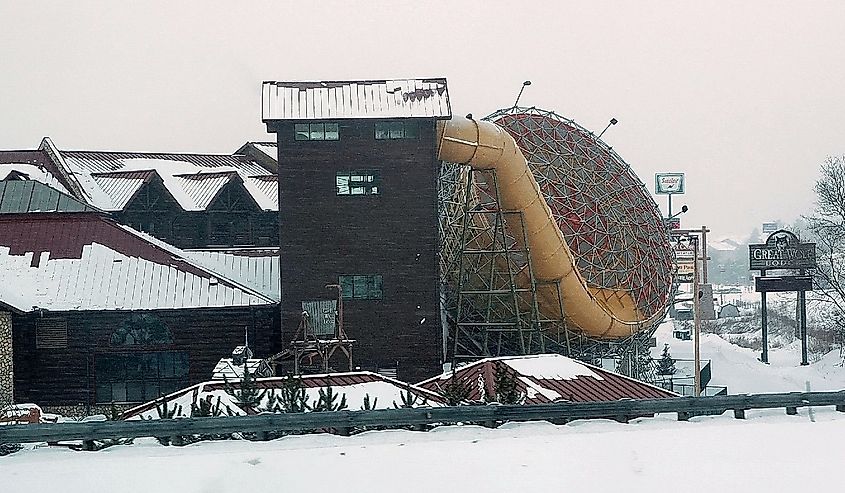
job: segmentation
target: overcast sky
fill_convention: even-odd
[[[511,105],[523,80],[532,80],[520,103],[556,111],[599,133],[612,116],[620,121],[604,137],[631,166],[653,193],[654,172],[686,172],[687,193],[672,200],[691,208],[683,218],[683,227],[710,226],[713,235],[743,237],[765,220],[790,220],[811,210],[818,167],[827,155],[845,155],[845,1],[651,2],[642,1],[495,2],[491,1],[401,2],[215,2],[45,2],[0,0],[0,149],[36,148],[42,136],[51,136],[60,149],[149,151],[232,152],[246,141],[273,140],[260,122],[260,85],[263,80],[369,79],[446,76],[454,113],[480,116]],[[656,198],[665,210],[666,197]]]

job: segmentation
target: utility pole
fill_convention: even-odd
[[[698,264],[699,244],[699,237],[695,236],[690,237],[694,244],[694,263],[693,286],[694,336],[694,374],[695,396],[699,398],[701,391],[701,382],[700,373],[701,369],[700,358],[700,326],[701,322],[700,315],[700,303],[701,291],[699,283],[699,278],[700,274]]]

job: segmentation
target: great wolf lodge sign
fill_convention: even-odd
[[[811,269],[816,268],[816,243],[800,243],[797,237],[791,232],[784,230],[779,230],[769,235],[765,244],[749,244],[750,270],[787,269]]]

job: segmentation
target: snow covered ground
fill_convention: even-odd
[[[782,410],[752,411],[745,422],[727,416],[694,418],[688,423],[674,421],[674,415],[643,419],[627,424],[604,421],[582,421],[559,426],[543,423],[507,424],[495,430],[472,426],[439,428],[429,432],[379,431],[348,437],[321,435],[287,437],[269,442],[203,442],[183,447],[162,447],[149,438],[130,446],[118,446],[92,453],[46,448],[20,452],[0,459],[0,490],[6,493],[50,491],[85,493],[92,491],[138,493],[162,492],[209,493],[255,491],[442,492],[516,492],[520,491],[627,492],[683,491],[688,492],[841,491],[840,472],[845,459],[845,417],[827,408],[814,409],[814,423],[803,408],[798,416],[786,416]]]
[[[75,452],[61,448],[32,447],[0,459],[0,490],[4,493],[58,491],[67,493],[112,492],[139,492],[218,493],[252,491],[428,492],[432,491],[497,492],[527,491],[630,492],[680,491],[689,492],[715,492],[841,491],[841,468],[845,461],[845,415],[830,408],[801,409],[797,416],[786,416],[783,409],[749,411],[746,420],[734,420],[730,414],[678,422],[673,414],[640,419],[624,424],[604,420],[580,421],[558,426],[545,423],[510,423],[496,429],[467,426],[441,427],[428,432],[374,431],[350,437],[324,435],[291,436],[268,442],[202,442],[182,447],[163,447],[152,439],[142,439],[130,446],[116,446],[97,452]],[[799,367],[799,349],[791,347],[771,351],[771,365],[759,363],[756,352],[730,344],[713,334],[702,337],[702,356],[713,361],[713,384],[727,385],[732,393],[804,390],[808,380],[813,390],[845,389],[845,369],[839,366],[838,353],[808,367]],[[671,339],[671,322],[658,329],[659,348],[668,341],[674,358],[692,356],[692,342]]]
[[[828,353],[819,361],[808,366],[800,366],[801,356],[800,340],[781,348],[769,350],[769,365],[759,362],[760,352],[731,344],[716,334],[701,334],[701,358],[711,360],[712,378],[709,385],[727,386],[729,394],[806,391],[808,381],[812,391],[845,390],[845,371],[838,351]],[[694,355],[693,341],[684,341],[672,338],[672,321],[667,321],[660,326],[655,334],[657,341],[657,347],[653,349],[653,356],[658,359],[665,343],[669,343],[671,356],[676,359],[692,359]]]

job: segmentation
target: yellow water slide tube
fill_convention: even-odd
[[[548,318],[561,319],[561,305],[555,285],[559,283],[562,293],[563,309],[567,325],[582,331],[589,336],[604,339],[617,339],[627,337],[644,328],[649,327],[663,312],[648,316],[642,313],[630,293],[623,289],[610,289],[589,286],[576,268],[577,263],[546,202],[524,156],[511,135],[494,123],[463,118],[438,122],[439,160],[468,165],[476,170],[495,170],[500,190],[499,202],[504,210],[521,211],[528,240],[528,248],[535,279],[538,283],[537,300],[541,313]],[[521,287],[527,287],[531,279],[524,272],[516,278]],[[511,235],[519,239],[519,225],[509,224]]]

